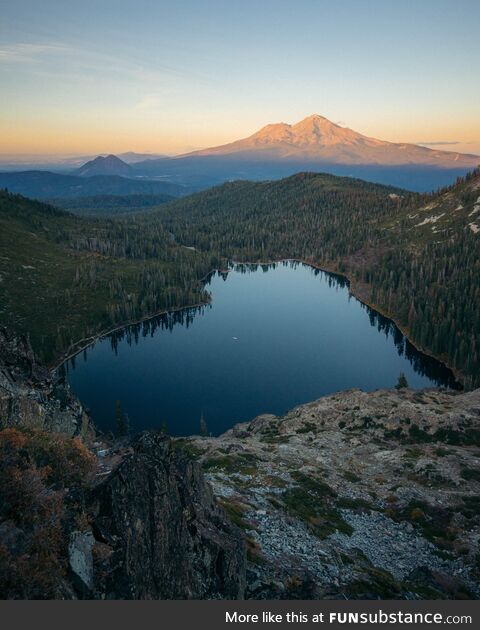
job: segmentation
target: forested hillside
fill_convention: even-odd
[[[60,199],[75,199],[83,197],[102,195],[147,195],[166,194],[176,196],[187,194],[193,189],[166,181],[137,178],[129,178],[116,175],[95,175],[84,177],[40,170],[25,171],[0,172],[0,187],[35,199],[48,200],[53,198]]]
[[[438,355],[464,374],[466,386],[480,385],[480,233],[480,172],[478,170],[435,195],[415,195],[355,180],[331,177],[327,175],[301,174],[276,182],[259,183],[235,182],[166,205],[156,211],[156,218],[175,234],[179,242],[193,246],[200,252],[214,251],[225,257],[248,261],[296,258],[347,274],[352,281],[356,293],[364,300],[378,306],[407,330],[412,340],[426,350]]]
[[[111,221],[79,218],[47,205],[0,191],[0,322],[29,335],[34,348],[43,360],[51,362],[83,339],[127,321],[132,321],[163,310],[197,303],[209,299],[199,281],[216,262],[208,255],[195,255],[189,250],[175,245],[159,223],[152,232],[156,246],[154,251],[129,245],[127,235],[124,239],[123,225]],[[130,231],[136,236],[139,228],[133,224]]]
[[[386,222],[388,249],[362,276],[371,285],[371,300],[381,305],[408,329],[412,341],[442,357],[464,374],[466,387],[480,386],[480,172],[479,169],[438,194],[429,196],[423,204],[411,211],[407,210]]]
[[[121,323],[146,316],[163,309],[207,300],[200,281],[211,269],[225,267],[231,260],[252,262],[294,258],[348,275],[355,294],[394,318],[408,332],[413,342],[438,356],[463,373],[467,387],[480,384],[480,235],[475,222],[479,216],[480,174],[479,170],[436,195],[420,195],[355,179],[305,173],[274,182],[233,182],[160,206],[155,209],[115,220],[79,218],[48,206],[3,193],[0,199],[1,240],[0,265],[2,300],[0,320],[31,332],[35,348],[51,360],[79,339]]]
[[[123,214],[128,214],[144,210],[175,199],[172,195],[162,194],[130,194],[128,195],[98,195],[68,199],[64,198],[57,199],[53,198],[48,200],[48,203],[60,208],[82,216],[113,217]]]

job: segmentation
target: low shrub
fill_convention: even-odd
[[[93,472],[95,459],[80,440],[38,430],[21,431],[13,428],[8,428],[0,431],[0,597],[4,599],[38,599],[58,597],[60,585],[67,569],[68,524],[73,514],[81,508],[68,498],[77,489],[77,498],[88,483],[90,476]]]

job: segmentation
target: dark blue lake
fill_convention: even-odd
[[[438,362],[417,351],[391,322],[349,295],[348,287],[342,279],[298,263],[286,263],[267,266],[238,266],[227,274],[213,274],[207,287],[212,295],[212,305],[168,314],[125,328],[98,341],[64,366],[73,390],[91,411],[94,423],[102,430],[115,430],[115,403],[120,400],[124,412],[128,414],[132,431],[161,427],[164,422],[172,435],[198,434],[202,413],[211,434],[220,434],[238,422],[250,419],[262,413],[280,414],[295,406],[332,392],[356,387],[365,390],[394,387],[401,372],[405,374],[410,387],[455,386],[451,372]]]

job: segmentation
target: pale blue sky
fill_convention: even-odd
[[[121,0],[18,0],[14,3],[0,0],[0,121],[1,153],[101,152],[125,150],[179,152],[230,141],[249,134],[269,122],[295,122],[315,112],[369,135],[393,141],[430,142],[451,141],[459,145],[440,147],[480,153],[480,0],[338,0],[242,0],[177,1]]]

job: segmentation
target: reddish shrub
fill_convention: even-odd
[[[0,598],[51,598],[59,595],[67,564],[68,521],[71,514],[79,510],[79,506],[67,501],[67,491],[74,489],[84,490],[94,467],[95,458],[80,440],[38,430],[21,431],[11,428],[0,431]]]

